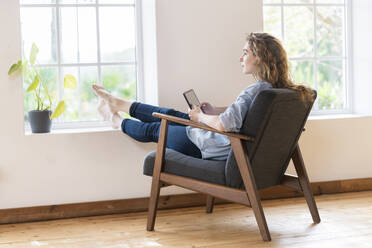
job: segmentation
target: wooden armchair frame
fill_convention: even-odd
[[[265,216],[263,210],[260,197],[256,185],[250,161],[244,149],[242,141],[246,141],[253,142],[255,138],[240,134],[225,132],[221,132],[205,125],[188,120],[154,112],[152,115],[161,119],[161,126],[153,172],[151,193],[150,197],[147,224],[147,231],[154,231],[155,220],[160,190],[161,187],[172,185],[178,186],[202,193],[207,194],[206,212],[209,213],[213,212],[214,197],[225,199],[237,203],[252,207],[261,235],[264,241],[270,241],[271,239]],[[223,134],[229,137],[236,160],[245,186],[245,190],[238,189],[206,182],[162,172],[168,127],[168,121],[199,128]],[[314,222],[319,224],[320,218],[310,185],[299,145],[297,144],[291,156],[298,176],[289,175],[285,175],[280,185],[285,186],[303,192]]]

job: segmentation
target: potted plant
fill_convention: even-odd
[[[35,67],[36,60],[39,50],[35,44],[32,44],[30,55],[28,60],[24,58],[11,66],[8,72],[8,75],[16,74],[14,75],[22,74],[24,82],[29,85],[26,91],[28,93],[34,93],[35,101],[35,109],[28,112],[28,117],[31,127],[32,133],[47,133],[51,131],[52,119],[59,117],[64,112],[66,107],[65,100],[61,100],[57,105],[54,111],[52,111],[54,96],[52,96],[48,87],[47,82],[40,72],[40,68]],[[77,85],[77,80],[73,75],[67,74],[64,77],[64,88],[76,89]]]

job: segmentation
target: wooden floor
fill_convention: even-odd
[[[205,214],[205,207],[198,207],[159,211],[155,227],[155,232],[146,232],[146,213],[141,213],[103,216],[7,225],[0,225],[0,247],[15,247],[19,248],[36,247],[59,247],[73,248],[77,247],[90,248],[100,247],[111,248],[141,247],[252,247],[256,248],[263,247],[299,247],[303,248],[324,247],[372,248],[372,191],[327,195],[316,196],[316,200],[322,220],[320,224],[312,224],[312,219],[303,198],[298,198],[264,201],[263,205],[272,238],[272,242],[263,242],[251,209],[237,204],[216,205],[213,214]]]

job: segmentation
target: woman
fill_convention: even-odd
[[[153,111],[203,123],[222,132],[238,132],[242,126],[245,116],[255,96],[262,90],[273,88],[289,88],[300,92],[304,103],[313,98],[313,91],[308,87],[301,85],[296,85],[291,81],[286,53],[280,41],[274,37],[266,33],[251,33],[247,38],[240,61],[242,68],[243,74],[251,74],[256,78],[257,82],[244,89],[235,101],[228,107],[215,107],[208,103],[202,103],[201,108],[194,106],[187,114],[168,108],[161,108],[137,102],[131,102],[114,96],[107,92],[102,86],[94,85],[92,87],[96,94],[101,98],[98,110],[105,120],[110,120],[115,128],[121,126],[122,131],[131,137],[141,142],[158,142],[160,126],[160,119],[152,116]],[[187,127],[170,122],[168,130],[167,147],[187,155],[198,158],[220,160],[226,160],[231,148],[229,139],[224,135],[192,127]],[[139,120],[139,121],[121,117],[120,110]]]

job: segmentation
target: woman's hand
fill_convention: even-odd
[[[192,105],[192,109],[189,109],[188,112],[190,120],[196,122],[200,122],[201,118],[200,118],[203,113],[202,112],[200,108],[194,105]]]
[[[215,108],[210,103],[206,102],[202,102],[201,105],[201,110],[206,114],[211,115],[215,115]]]

